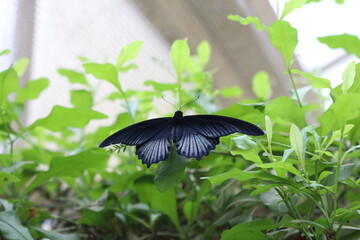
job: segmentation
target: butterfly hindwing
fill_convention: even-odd
[[[172,142],[171,138],[172,126],[171,124],[165,126],[161,126],[161,128],[152,138],[148,139],[148,141],[140,145],[137,145],[136,150],[136,155],[137,153],[139,159],[141,159],[144,164],[147,164],[148,168],[152,163],[157,163],[166,159],[170,153]]]
[[[174,139],[176,145],[177,151],[179,155],[184,156],[188,158],[195,158],[199,160],[202,156],[207,156],[211,150],[215,149],[216,145],[219,144],[219,137],[212,138],[204,136],[190,126],[183,124],[184,125],[178,126],[177,135]]]
[[[190,127],[202,135],[211,138],[225,136],[237,132],[249,135],[253,135],[256,136],[265,134],[259,127],[250,123],[234,118],[216,115],[194,115],[190,116],[184,116],[184,124]]]
[[[148,120],[141,122],[137,123],[127,127],[113,134],[104,140],[100,145],[100,147],[104,147],[108,146],[112,144],[120,144],[118,143],[129,145],[139,145],[144,143],[155,136],[158,132],[166,126],[171,126],[171,118],[157,118],[155,119]]]

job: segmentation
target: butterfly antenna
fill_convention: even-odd
[[[197,95],[199,96],[195,99],[181,106],[179,110],[180,110],[184,107],[197,101],[200,97],[200,95]]]
[[[170,102],[166,100],[164,96],[162,96],[162,99],[166,102],[171,105],[178,110],[179,110],[178,107],[177,107],[173,104]]]

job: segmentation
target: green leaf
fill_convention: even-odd
[[[241,239],[248,240],[254,239],[259,240],[265,240],[269,238],[263,233],[261,232],[263,231],[271,229],[276,228],[277,225],[273,224],[271,219],[259,219],[259,220],[255,220],[251,222],[247,222],[239,224],[235,226],[228,230],[223,231],[221,235],[221,239],[224,240],[236,240],[240,239],[239,236],[241,236]]]
[[[236,145],[239,149],[233,150],[229,152],[233,155],[241,155],[247,160],[251,161],[255,163],[260,164],[262,163],[262,161],[258,155],[258,151],[256,147],[256,143],[250,139],[249,138],[248,136],[244,135],[237,137],[231,139],[234,140]]]
[[[118,55],[117,60],[116,66],[118,69],[123,67],[124,63],[125,63],[134,59],[137,57],[142,47],[142,41],[135,41],[131,43],[122,48],[121,53]]]
[[[198,45],[197,50],[197,56],[199,60],[200,64],[203,70],[205,68],[209,61],[211,56],[211,47],[208,41],[203,41]]]
[[[177,153],[174,147],[173,147],[170,153],[168,158],[163,162],[160,168],[157,172],[154,179],[154,183],[158,191],[163,192],[165,192],[176,185],[180,180],[185,170],[186,160],[185,158],[177,154]]]
[[[349,178],[352,175],[355,165],[356,164],[353,163],[349,164],[341,165],[339,171],[339,176],[338,181],[342,181]],[[335,184],[336,180],[335,167],[333,170],[333,173],[326,177],[323,184],[327,186],[332,186]]]
[[[23,75],[25,72],[29,64],[29,59],[27,58],[23,58],[14,63],[12,67],[13,67],[19,77],[23,76]]]
[[[19,79],[16,72],[13,68],[10,68],[0,73],[0,108],[2,108],[4,103],[4,102],[10,93],[17,91],[19,88]]]
[[[30,164],[36,163],[33,161],[17,161],[12,164],[12,165],[5,167],[0,168],[0,171],[2,171],[6,172],[11,173],[25,165]]]
[[[282,123],[280,124],[285,125],[284,123],[293,123],[302,128],[306,126],[305,113],[305,109],[298,106],[294,101],[294,100],[288,97],[284,96],[283,96],[273,100],[265,106],[265,113],[271,118],[272,122],[276,123],[277,122]]]
[[[70,69],[66,69],[60,68],[62,69],[58,69],[58,73],[63,76],[67,78],[70,83],[78,83],[87,86],[89,85],[84,74],[80,72],[75,71]]]
[[[5,55],[7,55],[11,53],[11,50],[7,49],[4,50],[0,52],[0,56]]]
[[[182,78],[182,73],[184,72],[186,65],[189,60],[190,56],[190,49],[188,45],[187,40],[177,40],[172,44],[171,49],[170,56],[177,76],[177,80]]]
[[[302,178],[302,176],[301,174],[291,163],[287,162],[276,162],[272,163],[262,164],[257,164],[257,167],[268,169],[269,168],[276,170],[278,169],[282,169],[287,171],[301,178]]]
[[[36,99],[38,98],[42,91],[44,91],[49,85],[49,80],[46,78],[40,78],[40,79],[28,81],[25,86],[24,88],[20,89],[16,92],[16,95],[15,102],[19,103],[23,103],[29,100]]]
[[[347,121],[350,120],[357,118],[360,114],[360,94],[349,93],[349,94],[339,96],[336,100],[330,107],[327,111],[332,111],[334,119],[337,120],[338,125],[338,129],[342,129],[346,124]],[[321,119],[320,122],[322,123]]]
[[[342,86],[343,95],[344,94],[346,94],[349,88],[353,85],[355,78],[356,72],[356,68],[355,61],[352,61],[346,68],[343,73],[342,76],[343,81]]]
[[[115,192],[121,192],[125,191],[130,188],[133,184],[134,181],[140,177],[145,175],[145,172],[137,171],[135,172],[130,174],[130,173],[126,175],[124,174],[120,175],[116,178],[114,182],[109,188],[110,191]]]
[[[0,171],[0,183],[13,182],[19,182],[20,180],[19,178],[14,175],[13,175],[10,173],[4,171]]]
[[[33,229],[42,234],[47,238],[53,240],[77,240],[81,238],[75,233],[68,234],[58,233],[54,231],[48,231],[41,228],[35,227],[30,227]]]
[[[232,86],[234,87],[225,87],[220,90],[220,92],[223,97],[230,98],[235,97],[239,97],[243,94],[243,90],[240,88],[236,86]]]
[[[343,35],[336,35],[323,37],[319,37],[318,40],[322,43],[326,44],[329,47],[334,49],[338,48],[342,48],[343,49],[349,54],[353,54],[360,58],[360,40],[357,36],[353,35],[345,34],[341,34]]]
[[[120,82],[119,84],[118,77],[118,73],[116,67],[112,64],[107,63],[103,64],[93,63],[86,63],[82,65],[87,73],[93,75],[96,79],[100,79],[105,80],[114,85],[117,89],[121,89]]]
[[[176,194],[174,188],[162,193],[157,190],[153,183],[152,177],[147,176],[137,179],[134,185],[135,190],[141,202],[149,204],[152,208],[157,210],[167,215],[171,220],[179,231],[180,225],[178,219],[176,200]]]
[[[303,77],[309,80],[309,84],[313,87],[318,89],[322,89],[326,88],[331,89],[331,85],[329,80],[327,79],[313,76],[311,73],[303,72],[301,71],[296,69],[292,69],[291,72],[297,74],[298,74]]]
[[[301,8],[305,3],[306,5],[306,0],[292,0],[287,2],[286,1],[283,12],[280,18],[281,20],[295,9],[297,8]]]
[[[292,124],[290,130],[290,134],[289,136],[291,145],[295,152],[300,162],[300,164],[303,170],[305,171],[305,157],[304,155],[305,151],[305,147],[304,145],[302,136],[298,127],[294,124]]]
[[[265,101],[269,99],[272,93],[271,84],[270,86],[269,75],[266,73],[268,72],[261,71],[257,73],[256,74],[253,78],[253,92],[255,93],[256,97],[262,100],[263,101]]]
[[[112,222],[113,222],[115,218],[114,213],[116,211],[110,210],[105,210],[98,212],[93,211],[89,209],[84,208],[81,213],[81,216],[77,223],[80,224],[85,224],[90,226],[99,227],[103,228],[107,230],[113,230]]]
[[[219,184],[227,180],[231,179],[235,179],[239,181],[247,181],[247,180],[259,178],[260,179],[265,179],[269,180],[269,175],[263,171],[242,171],[238,169],[235,168],[227,172],[213,176],[200,178],[203,179],[207,179],[213,184]]]
[[[148,80],[144,82],[144,85],[148,86],[152,86],[155,91],[160,92],[166,91],[170,91],[174,92],[176,89],[177,84],[167,83],[162,83],[151,80]]]
[[[291,63],[294,52],[298,42],[297,34],[297,30],[291,26],[288,22],[284,21],[277,21],[270,25],[269,30],[269,37],[271,42],[273,46],[279,50],[283,56],[286,65],[289,69],[291,67]]]
[[[233,21],[237,21],[241,24],[243,25],[247,25],[252,23],[254,24],[256,29],[259,30],[265,30],[267,29],[265,25],[262,23],[258,17],[253,17],[249,16],[245,18],[241,17],[238,15],[228,15],[228,19]]]
[[[54,177],[68,176],[71,177],[79,177],[83,176],[83,171],[90,169],[94,170],[105,169],[107,162],[109,156],[104,149],[93,149],[91,150],[84,151],[75,155],[64,157],[55,157],[51,160],[49,170],[44,172],[40,172],[26,190],[24,194],[29,192],[38,186],[44,183],[48,180]]]
[[[107,116],[103,114],[90,109],[84,108],[66,108],[58,105],[53,108],[51,112],[47,117],[37,120],[32,124],[28,127],[23,130],[23,132],[32,130],[37,127],[42,127],[52,131],[62,131],[69,127],[75,127],[77,128],[84,127],[88,124],[90,120],[97,119],[103,119],[107,117]]]
[[[27,240],[31,240],[33,239],[29,232],[29,230],[23,226],[22,225],[19,219],[18,214],[14,211],[3,211],[5,212],[0,212],[0,231],[4,239],[8,239]]]
[[[267,114],[265,117],[265,124],[267,139],[269,143],[270,144],[272,140],[272,134],[273,136],[272,127],[272,123],[270,118]]]
[[[70,100],[74,107],[78,107],[91,108],[93,105],[93,97],[91,92],[84,90],[73,90],[69,93],[71,94],[70,99],[72,100]]]

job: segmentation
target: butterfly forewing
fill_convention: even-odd
[[[100,145],[100,147],[104,147],[108,146],[112,144],[118,144],[120,143],[128,145],[139,145],[144,143],[155,136],[158,132],[166,126],[171,126],[171,118],[158,118],[154,119],[148,120],[134,124],[123,129],[115,133],[104,140]]]
[[[237,132],[249,135],[255,135],[253,136],[263,135],[264,133],[260,128],[253,124],[237,119],[223,116],[213,115],[195,115],[191,116],[184,116],[184,125],[190,126],[191,128],[195,130],[202,135],[211,138],[225,136]]]

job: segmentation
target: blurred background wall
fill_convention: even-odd
[[[30,58],[30,66],[21,81],[43,77],[50,78],[51,85],[40,98],[29,105],[26,120],[30,122],[49,113],[54,104],[69,106],[69,91],[70,87],[65,78],[57,74],[57,68],[67,68],[83,71],[78,56],[83,56],[95,62],[114,62],[122,47],[135,40],[144,41],[143,48],[136,61],[141,71],[132,71],[123,76],[122,83],[125,88],[139,89],[144,81],[150,79],[162,82],[175,82],[174,76],[165,68],[154,62],[154,58],[168,66],[172,66],[168,55],[173,40],[187,38],[192,51],[203,40],[209,41],[212,48],[212,55],[209,69],[218,69],[214,77],[216,86],[238,86],[244,89],[244,97],[252,97],[251,80],[254,74],[259,71],[267,71],[270,75],[274,96],[288,95],[289,84],[282,59],[278,52],[270,45],[266,31],[259,32],[252,25],[244,26],[226,19],[229,14],[238,14],[242,16],[258,16],[268,27],[276,18],[277,0],[240,0],[228,1],[208,0],[204,1],[192,0],[159,0],[153,1],[131,0],[84,1],[80,0],[64,1],[29,0],[25,1],[0,0],[0,50],[11,49],[13,54],[0,57],[0,71],[6,69],[12,62],[24,57]],[[305,71],[322,72],[324,77],[331,79],[334,85],[340,81],[342,71],[352,58],[340,50],[332,50],[317,41],[316,37],[346,33],[360,36],[360,29],[353,26],[360,21],[357,11],[360,7],[360,1],[349,0],[342,6],[331,0],[325,0],[318,3],[307,4],[300,12],[295,11],[286,19],[297,29],[299,38],[297,66]],[[102,95],[106,95],[111,87],[107,83],[97,86]],[[110,115],[116,106],[103,106],[102,112]],[[321,8],[322,16],[316,15]],[[225,107],[229,102],[220,102]]]

